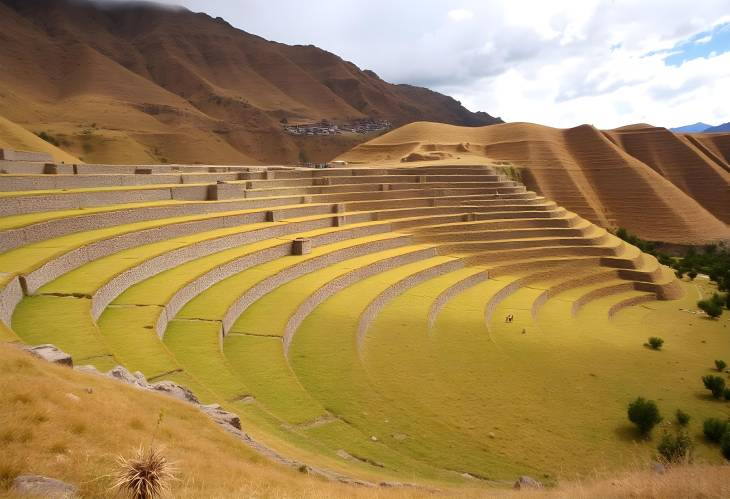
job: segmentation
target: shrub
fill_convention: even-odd
[[[730,431],[725,431],[720,440],[721,453],[725,459],[730,460]]]
[[[710,299],[711,302],[721,307],[725,304],[725,300],[726,301],[724,296],[717,293],[714,293],[712,297]]]
[[[650,337],[648,341],[650,348],[656,350],[660,350],[664,344],[664,340],[658,337]]]
[[[696,305],[702,310],[712,319],[719,317],[722,313],[722,306],[715,301],[711,299],[707,300],[700,300]]]
[[[723,398],[726,400],[730,401],[730,388],[725,388],[725,390],[723,392]]]
[[[707,375],[702,377],[703,385],[704,383],[705,388],[711,391],[714,398],[719,399],[723,395],[726,386],[725,381],[722,377],[713,375]]]
[[[57,147],[61,144],[60,143],[56,138],[44,131],[43,131],[35,133],[37,136],[47,142]]]
[[[687,274],[687,276],[691,279],[689,280],[693,280],[697,277],[698,273],[696,271],[692,270],[690,270]]]
[[[657,405],[654,401],[644,399],[643,397],[639,397],[628,405],[628,417],[630,421],[636,425],[642,436],[648,436],[653,428],[662,421]]]
[[[114,489],[121,490],[133,499],[154,499],[162,496],[167,489],[170,481],[174,478],[172,465],[159,449],[152,448],[146,449],[140,446],[135,455],[129,459],[118,457],[118,469],[115,477],[116,481],[113,486]]]
[[[723,360],[715,360],[715,365],[718,371],[722,372],[727,366],[726,362]]]
[[[690,462],[691,456],[694,447],[694,443],[686,431],[680,430],[675,436],[665,431],[657,448],[657,450],[664,460],[670,463]]]
[[[705,436],[709,441],[714,442],[719,442],[723,436],[728,430],[728,422],[715,418],[709,418],[704,421],[703,426],[703,432]]]
[[[680,409],[677,409],[676,413],[675,414],[677,422],[680,426],[685,427],[688,425],[691,418],[691,416],[687,413]]]

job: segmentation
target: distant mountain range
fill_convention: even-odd
[[[680,126],[682,127],[671,128],[671,131],[675,132],[684,133],[707,133],[726,132],[730,131],[730,122],[715,126],[700,122],[690,125]]]
[[[304,137],[288,134],[283,125],[327,121],[346,123],[355,120],[387,120],[395,127],[414,121],[433,121],[457,125],[480,126],[503,121],[486,113],[470,111],[453,98],[425,88],[383,81],[379,76],[318,47],[276,43],[235,28],[223,20],[180,8],[167,8],[152,3],[75,0],[0,0],[0,117],[11,123],[0,129],[0,148],[4,139],[11,145],[19,142],[2,131],[10,128],[44,134],[66,151],[87,162],[144,163],[177,162],[193,163],[264,164],[294,163],[300,160],[325,161],[372,137],[355,133]]]

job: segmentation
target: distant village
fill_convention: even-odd
[[[316,123],[294,124],[290,124],[284,121],[282,123],[284,130],[291,135],[305,136],[324,135],[331,135],[340,134],[346,132],[362,134],[368,134],[375,133],[391,129],[391,123],[387,120],[378,120],[366,118],[355,120],[341,124],[336,124],[332,122],[325,120]]]

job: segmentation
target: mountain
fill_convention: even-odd
[[[695,133],[702,132],[706,130],[712,126],[701,122],[694,123],[696,124],[682,126],[669,129],[673,132],[682,133]]]
[[[170,8],[148,3],[94,3],[88,0],[0,0],[0,117],[33,132],[45,132],[66,151],[88,162],[147,162],[262,163],[294,162],[304,154],[313,160],[326,160],[369,138],[355,133],[331,136],[297,137],[286,134],[280,122],[345,121],[369,117],[389,121],[398,126],[418,119],[471,126],[502,122],[485,113],[472,113],[452,98],[417,86],[388,84],[376,75],[315,46],[290,46],[270,41],[234,28],[223,20],[180,8]]]
[[[436,163],[449,164],[472,164],[502,162],[531,189],[603,227],[624,227],[645,239],[685,244],[695,244],[730,240],[730,203],[730,134],[675,134],[667,129],[641,124],[603,131],[587,125],[566,129],[559,129],[528,123],[511,123],[475,128],[469,128],[431,123],[412,123],[360,145],[338,158],[353,163],[419,165]]]
[[[726,132],[730,132],[730,122],[728,122],[717,126],[709,127],[702,132],[707,133]]]

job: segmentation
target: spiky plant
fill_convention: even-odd
[[[164,455],[160,449],[152,447],[146,449],[141,445],[132,458],[118,457],[117,461],[118,467],[113,488],[123,492],[133,499],[157,499],[168,489],[169,484],[174,478],[174,467]]]

